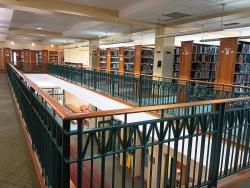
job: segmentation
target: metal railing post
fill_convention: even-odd
[[[70,164],[65,160],[68,160],[70,157],[70,138],[67,134],[66,136],[66,132],[70,131],[70,122],[68,119],[67,121],[63,121],[62,142],[62,176],[62,187],[65,188],[69,188],[70,186]]]
[[[218,117],[218,121],[216,121],[217,123],[215,126],[215,132],[212,138],[211,154],[210,158],[209,175],[209,179],[210,183],[209,183],[208,187],[216,187],[217,185],[219,171],[219,167],[221,152],[222,138],[224,125],[225,107],[225,103],[223,103],[216,106],[216,111],[218,111],[219,112]]]
[[[112,86],[112,96],[114,96],[115,86],[114,81],[115,83],[114,79],[115,81],[115,75],[113,74],[109,75],[111,76]]]
[[[96,77],[96,70],[94,70],[93,73],[93,85],[95,91],[96,89],[96,80],[97,82]]]
[[[78,156],[78,160],[79,160],[77,164],[77,187],[81,188],[82,186],[82,170],[83,170],[82,166],[82,162],[81,157],[83,148],[82,137],[82,132],[83,120],[78,120],[77,128],[78,132],[77,139],[77,146],[78,150],[77,154]]]
[[[138,88],[139,100],[138,105],[141,106],[142,100],[142,86],[141,75],[140,75],[138,81],[137,85],[138,83]]]

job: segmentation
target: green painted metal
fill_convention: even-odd
[[[27,125],[27,130],[31,138],[34,150],[38,155],[48,187],[69,187],[70,176],[76,172],[76,187],[179,187],[183,186],[188,187],[216,186],[218,180],[246,169],[250,167],[249,145],[250,141],[250,106],[248,100],[237,101],[230,103],[222,103],[212,108],[205,106],[186,107],[160,111],[161,117],[152,120],[129,123],[130,114],[114,116],[97,117],[89,120],[96,122],[94,127],[87,128],[83,125],[84,119],[77,120],[77,126],[71,126],[73,122],[69,120],[65,121],[25,82],[18,75],[12,68],[8,66],[8,76],[24,119]],[[122,76],[85,70],[66,69],[62,71],[65,67],[56,66],[53,73],[63,78],[78,82],[92,88],[96,89],[137,102],[141,95],[151,96],[139,90],[156,87],[155,93],[165,91],[165,87],[169,87],[171,91],[180,89],[175,84],[150,81],[129,76]],[[196,89],[203,90],[201,96],[209,95],[210,89],[200,89],[201,86],[195,85],[182,88],[192,93],[188,96],[196,96]],[[126,89],[133,89],[137,87],[136,96],[126,95]],[[74,141],[77,146],[77,153],[72,153],[71,145]],[[131,168],[127,169],[128,157],[132,157],[130,164]],[[120,91],[120,87],[125,85],[125,90]],[[75,172],[70,170],[76,164]],[[173,111],[172,116],[165,115]],[[162,103],[157,99],[154,103]]]
[[[101,72],[93,70],[83,69],[77,68],[70,66],[61,66],[53,64],[50,64],[48,68],[48,72],[53,75],[72,82],[77,83],[91,89],[100,91],[111,95],[120,98],[125,101],[132,102],[140,106],[144,106],[179,103],[178,102],[181,95],[185,96],[185,102],[197,101],[210,100],[217,98],[234,98],[244,96],[248,96],[250,93],[250,89],[233,86],[231,91],[229,91],[224,88],[216,89],[212,83],[201,83],[194,81],[189,81],[184,85],[179,83],[172,79],[168,78],[160,78],[143,75],[139,77],[127,74],[121,75],[113,73]]]

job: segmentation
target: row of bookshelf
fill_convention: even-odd
[[[218,55],[219,48],[216,46],[209,45],[195,44],[193,47],[193,54],[202,54],[202,55],[206,54],[213,55]]]
[[[235,65],[234,78],[233,82],[238,85],[243,85],[250,82],[250,43],[241,41],[239,41],[238,44],[237,56],[237,60]]]
[[[174,52],[174,56],[173,71],[173,76],[174,78],[178,78],[179,77],[180,63],[180,58],[181,48],[179,47],[175,47]]]
[[[192,62],[191,71],[192,69],[191,75],[191,79],[202,80],[210,81],[214,81],[215,80],[216,64],[218,61],[218,55],[219,47],[217,46],[207,45],[195,44],[193,47]]]
[[[103,64],[108,62],[109,63],[110,61],[110,67],[112,71],[116,71],[119,69],[119,65],[120,61],[124,62],[124,68],[122,69],[126,72],[134,72],[134,65],[136,61],[135,52],[135,48],[131,47],[133,48],[125,48],[124,51],[120,51],[119,49],[100,50],[100,56],[99,54],[100,60],[99,58],[100,66],[103,68],[107,67]],[[154,53],[154,49],[150,48],[143,48],[141,49],[140,58],[140,72],[144,74],[148,74],[152,75],[153,73]],[[120,52],[123,52],[123,54],[120,54]],[[108,54],[109,55],[111,56],[109,58]],[[138,56],[137,59],[138,61]]]

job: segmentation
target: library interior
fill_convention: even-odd
[[[7,188],[126,188],[174,188],[191,187],[250,188],[250,0],[122,0],[0,0],[0,187]]]

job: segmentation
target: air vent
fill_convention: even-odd
[[[185,17],[191,16],[191,15],[183,13],[177,12],[172,12],[174,13],[164,14],[163,15],[164,17],[168,19],[177,19]]]
[[[231,26],[241,24],[239,23],[230,23],[226,24],[222,24],[225,26]]]

